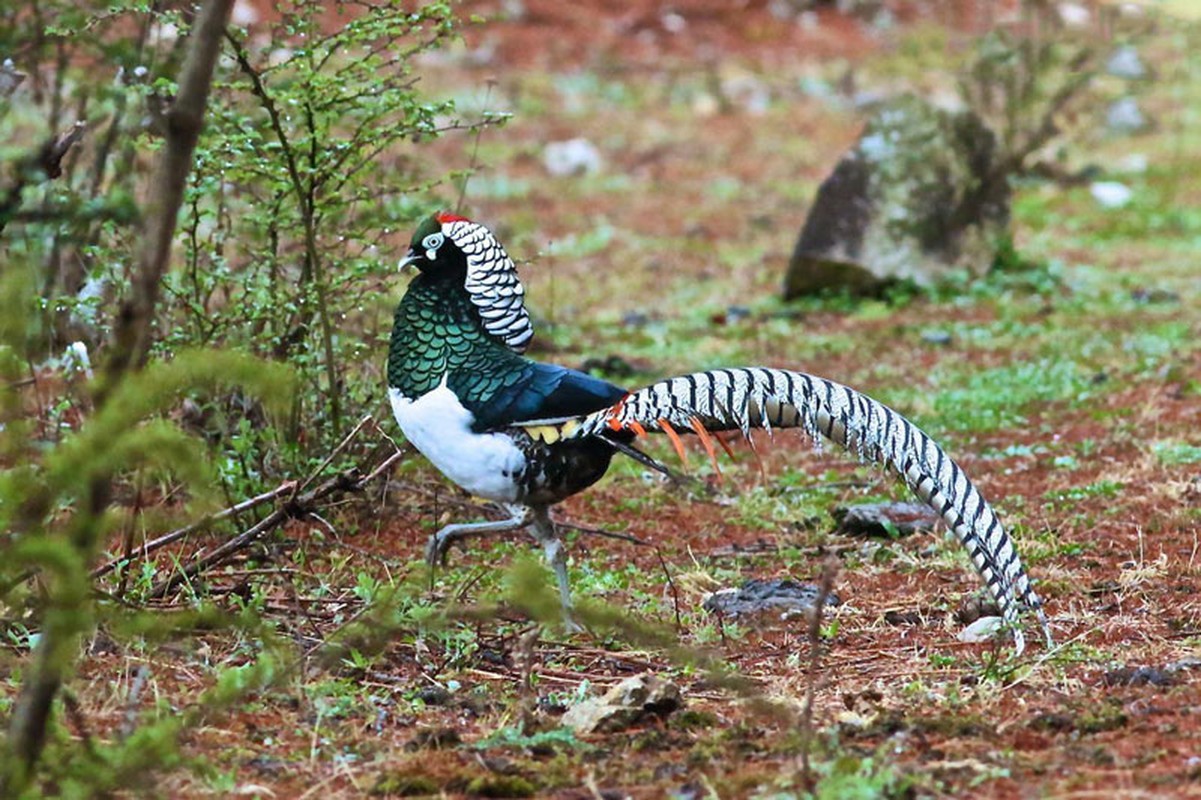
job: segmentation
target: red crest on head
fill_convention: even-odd
[[[469,221],[466,217],[445,211],[440,211],[435,216],[435,217],[439,223],[443,224],[461,221],[465,222]]]

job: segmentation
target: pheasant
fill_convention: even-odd
[[[680,433],[694,434],[712,458],[716,432],[737,432],[749,439],[752,429],[799,428],[819,443],[818,433],[863,459],[893,469],[918,497],[934,509],[963,544],[1013,632],[1017,653],[1025,648],[1018,622],[1018,604],[1035,613],[1049,647],[1052,639],[1048,622],[1014,545],[994,511],[960,467],[930,437],[898,412],[844,385],[801,372],[761,367],[717,369],[678,376],[632,391],[570,368],[535,362],[522,355],[534,333],[515,265],[488,228],[457,215],[441,211],[421,222],[400,265],[418,269],[396,311],[386,370],[393,415],[410,443],[451,480],[470,493],[502,504],[511,514],[506,520],[447,525],[430,537],[425,555],[431,566],[441,561],[452,542],[467,536],[526,528],[543,548],[556,580],[566,622],[573,627],[566,555],[549,516],[549,508],[600,480],[618,451],[659,469],[659,464],[634,446],[635,438],[654,432],[665,434],[682,456]]]

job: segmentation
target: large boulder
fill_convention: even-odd
[[[999,242],[1008,236],[1010,199],[1007,169],[1002,169],[995,136],[974,112],[947,112],[909,94],[886,103],[868,122],[859,140],[820,187],[789,264],[784,290],[785,300],[834,288],[870,296],[901,280],[928,286],[953,269],[981,275],[991,267]]]

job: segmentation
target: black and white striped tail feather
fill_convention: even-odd
[[[586,416],[574,435],[600,434],[606,429],[662,429],[661,421],[687,431],[697,422],[709,431],[739,430],[748,438],[752,429],[801,428],[820,446],[819,433],[867,461],[892,467],[921,499],[936,510],[966,548],[976,568],[997,601],[1005,620],[1017,623],[1017,600],[1035,612],[1049,644],[1051,639],[1048,623],[1014,546],[995,513],[961,468],[923,431],[899,413],[849,387],[800,372],[755,367],[711,370],[668,379],[633,392],[612,408]],[[1015,645],[1019,652],[1024,646],[1023,634],[1014,624]]]

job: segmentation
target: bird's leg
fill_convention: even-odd
[[[559,592],[565,627],[571,632],[580,632],[584,630],[572,617],[572,607],[565,552],[562,542],[558,537],[546,507],[539,507],[532,510],[532,521],[529,529],[532,535],[543,547],[546,558],[555,574]]]
[[[449,546],[459,539],[476,535],[500,532],[522,528],[530,523],[532,511],[524,506],[513,505],[508,507],[512,515],[508,519],[475,523],[448,524],[431,536],[427,544],[426,561],[432,568],[444,562]]]

